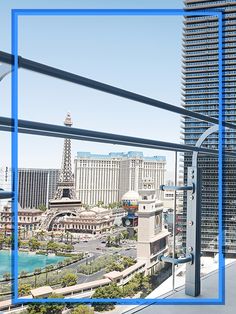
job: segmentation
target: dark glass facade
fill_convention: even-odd
[[[206,115],[213,117],[218,117],[218,80],[219,76],[218,67],[218,21],[216,17],[209,17],[197,16],[195,17],[185,17],[184,21],[183,44],[183,106],[187,109]],[[223,77],[224,91],[223,96],[225,120],[236,124],[236,1],[229,0],[209,1],[186,0],[184,3],[186,10],[201,10],[220,9],[224,10],[223,35]],[[218,247],[218,158],[203,155],[199,157],[199,165],[202,170],[203,181],[202,202],[202,251],[206,253],[217,253]],[[236,255],[236,163],[235,159],[224,158],[224,181],[223,185],[224,197],[223,207],[224,211],[224,222],[225,246],[224,250],[227,255]],[[187,117],[182,119],[182,138],[187,145],[194,145],[200,136],[211,124]],[[236,147],[236,130],[226,130],[224,138],[224,145],[227,150],[235,151]],[[218,134],[213,134],[205,141],[203,146],[214,149],[218,149]],[[186,183],[186,167],[191,165],[191,156],[188,154],[184,154],[184,177]],[[183,223],[183,240],[185,244],[186,207],[186,198],[184,198]]]
[[[56,191],[58,178],[59,178],[59,169],[38,169],[28,168],[30,169],[19,168],[18,175],[18,202],[22,208],[37,208],[41,205],[48,207],[48,200],[53,199]]]

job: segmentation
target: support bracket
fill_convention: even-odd
[[[8,199],[13,197],[13,192],[4,191],[3,189],[0,189],[0,199]]]
[[[183,257],[178,258],[174,258],[167,256],[162,255],[157,258],[161,261],[162,261],[176,265],[187,263],[192,263],[193,261],[193,255],[191,254],[189,254]]]

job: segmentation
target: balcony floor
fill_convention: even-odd
[[[226,266],[226,285],[225,289],[226,293],[226,300],[225,305],[159,305],[139,306],[129,310],[122,312],[125,314],[132,314],[136,313],[141,314],[196,314],[202,313],[203,314],[232,314],[236,313],[236,262]],[[213,298],[217,298],[218,292],[218,272],[214,272],[202,278],[202,294],[196,299]],[[186,296],[184,292],[184,287],[180,287],[175,293],[171,292],[163,296],[163,298],[169,298],[167,299],[176,298],[191,298],[193,297]]]

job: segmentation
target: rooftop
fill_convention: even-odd
[[[97,287],[108,284],[111,282],[110,279],[106,278],[102,279],[101,279],[84,283],[75,285],[62,288],[55,289],[54,292],[58,294],[64,294],[73,293],[82,290],[86,289],[90,289],[94,287]]]
[[[36,288],[31,290],[31,294],[34,298],[41,297],[45,297],[43,296],[52,294],[53,290],[50,286],[41,286],[43,287]]]
[[[119,271],[112,271],[110,272],[105,274],[104,277],[105,278],[107,278],[113,280],[120,279],[122,277],[122,273]]]
[[[135,151],[130,151],[126,153],[122,152],[112,152],[108,154],[94,154],[90,152],[77,152],[77,158],[81,158],[102,159],[110,159],[130,158],[141,158],[148,161],[160,161],[164,162],[166,161],[166,157],[164,156],[145,156],[144,157],[143,152]]]

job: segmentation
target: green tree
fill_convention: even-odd
[[[124,267],[122,263],[115,262],[111,263],[111,264],[107,266],[106,270],[109,272],[114,271],[123,271],[124,269]]]
[[[50,303],[44,304],[38,303],[32,304],[34,303],[30,304],[29,304],[27,308],[27,313],[30,314],[62,314],[62,312],[64,307],[65,306],[59,303]],[[54,294],[54,292],[49,298],[54,299],[61,298],[59,299],[63,298],[63,296],[58,294]]]
[[[9,247],[12,245],[12,236],[7,236],[5,239],[5,244],[8,248]]]
[[[107,247],[111,246],[112,238],[109,234],[107,237],[107,241],[106,246],[109,246]]]
[[[130,280],[128,284],[126,284],[123,288],[124,295],[127,296],[131,297],[135,295],[138,292],[142,292],[142,296],[143,298],[147,296],[152,290],[151,277],[149,276],[144,276],[144,274],[142,273],[138,273],[140,274],[137,274]]]
[[[64,235],[63,231],[60,235],[60,242],[63,242],[64,236]]]
[[[114,240],[116,245],[119,246],[120,244],[121,239],[119,233],[117,236],[116,235]]]
[[[131,257],[127,256],[123,256],[122,260],[122,264],[123,264],[125,268],[127,268],[135,264],[135,260]]]
[[[63,287],[72,286],[76,284],[77,282],[77,276],[75,274],[71,273],[68,273],[64,275],[61,279],[61,286]]]
[[[20,284],[18,288],[19,297],[20,296],[26,296],[30,294],[30,291],[32,288],[30,284]]]
[[[124,239],[128,239],[129,238],[129,234],[127,230],[123,230],[125,231],[122,231],[122,234]]]
[[[74,246],[71,244],[67,244],[65,248],[65,251],[68,252],[72,252],[74,250]]]
[[[130,282],[124,286],[123,287],[123,292],[126,297],[130,297],[134,296],[137,288],[138,287],[134,284],[136,283]]]
[[[52,231],[50,235],[52,243],[53,241],[54,243],[54,232]]]
[[[104,203],[103,201],[98,201],[98,204],[97,202],[96,206],[101,207],[105,204]]]
[[[59,244],[56,243],[51,240],[47,243],[47,245],[46,250],[50,252],[52,252],[56,253],[59,249],[60,248]]]
[[[6,273],[5,274],[4,272],[3,277],[5,281],[9,281],[11,277],[9,272]]]
[[[152,290],[151,276],[144,276],[144,274],[142,273],[136,275],[139,277],[139,283],[140,289],[142,292],[142,293],[141,297],[143,298],[147,296],[153,289]]]
[[[38,206],[38,209],[42,211],[46,211],[47,209],[48,208],[44,205],[42,204]]]
[[[40,247],[40,242],[34,237],[30,238],[32,239],[29,239],[28,245],[29,243],[29,248],[34,251],[34,250],[38,250]]]
[[[2,249],[5,242],[4,238],[1,236],[0,239],[0,251]]]
[[[111,284],[111,285],[103,287],[97,288],[94,293],[92,297],[93,298],[119,298],[123,297],[123,293],[122,289],[115,284]],[[93,306],[95,311],[105,311],[114,309],[114,303],[94,303]]]
[[[44,241],[45,240],[46,232],[45,230],[40,230],[37,235],[38,238],[42,241]]]
[[[23,243],[21,239],[19,237],[18,240],[18,248],[20,248],[21,247]]]
[[[71,314],[94,314],[94,309],[86,305],[80,305],[76,307],[72,310]]]
[[[70,232],[68,231],[66,231],[66,244],[70,241],[68,240],[70,235]]]

